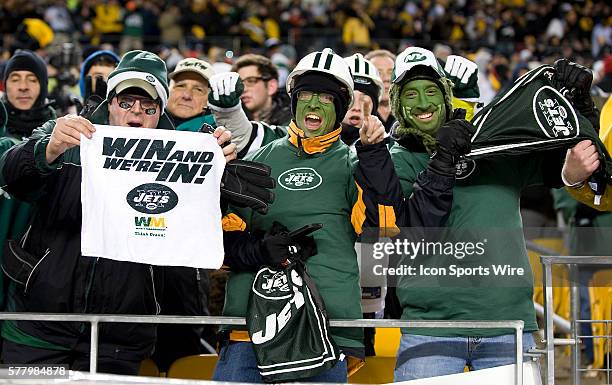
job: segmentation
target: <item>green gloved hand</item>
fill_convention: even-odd
[[[244,90],[244,85],[238,73],[234,72],[226,72],[224,73],[216,74],[209,79],[209,83],[211,91],[208,97],[208,103],[210,108],[219,110],[232,109],[240,104],[240,97]]]
[[[478,68],[476,64],[468,59],[461,56],[453,55],[449,55],[444,66],[444,70],[448,79],[452,81],[454,85],[452,90],[453,96],[459,99],[472,99],[479,98],[480,95],[478,87]]]

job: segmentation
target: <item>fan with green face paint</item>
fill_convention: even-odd
[[[400,95],[401,112],[404,119],[414,127],[423,132],[433,136],[437,133],[438,129],[446,120],[446,112],[444,96],[438,85],[434,81],[423,79],[419,79],[406,82],[402,87]]]
[[[320,94],[309,91],[299,91],[296,109],[296,125],[303,131],[305,136],[309,138],[324,135],[334,130],[335,128],[336,113],[332,95],[325,93]]]

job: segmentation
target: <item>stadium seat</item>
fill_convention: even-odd
[[[364,366],[348,378],[348,382],[354,384],[377,384],[392,383],[393,379],[395,364],[395,352],[392,357],[374,356],[370,357],[366,357]]]
[[[200,355],[194,355],[181,358],[173,362],[168,370],[167,377],[172,378],[188,379],[207,380],[213,379],[212,378],[218,357],[216,354],[202,354]]]
[[[375,341],[375,348],[376,356],[381,357],[395,357],[400,343],[401,332],[399,328],[376,328]]]
[[[596,320],[612,320],[612,269],[598,271],[594,274],[589,287],[589,291],[591,303],[591,319]],[[606,355],[612,353],[606,348],[610,346],[607,338],[593,338],[594,359],[593,366],[594,369],[600,369],[604,368]],[[604,323],[592,323],[593,336],[603,336],[612,334],[612,325]]]
[[[142,360],[138,375],[140,376],[155,377],[159,377],[160,375],[159,369],[154,361],[150,359],[147,359],[143,361]]]

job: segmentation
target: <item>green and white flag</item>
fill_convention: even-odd
[[[578,113],[560,91],[554,88],[555,69],[547,64],[528,72],[518,79],[510,89],[499,95],[488,105],[478,112],[472,121],[477,130],[472,139],[472,150],[468,157],[477,158],[499,155],[515,155],[561,148],[569,148],[582,140],[588,139],[595,143],[606,166],[607,176],[612,175],[612,160],[589,121]]]

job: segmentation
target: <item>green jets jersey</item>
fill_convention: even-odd
[[[250,210],[235,210],[246,223],[247,231],[268,230],[276,220],[292,230],[314,223],[322,223],[324,227],[312,234],[317,244],[318,253],[306,261],[307,270],[314,280],[327,308],[330,319],[361,319],[359,272],[354,245],[357,236],[351,221],[353,210],[359,200],[358,188],[352,176],[357,159],[345,144],[338,140],[323,152],[309,155],[294,146],[285,137],[271,143],[246,159],[265,163],[272,167],[272,176],[278,182],[275,191],[276,197],[267,214],[261,215]],[[243,272],[233,273],[227,282],[224,315],[245,317],[248,299],[254,277],[253,273]],[[332,328],[331,333],[338,346],[356,348],[362,347],[362,330],[357,328]]]

